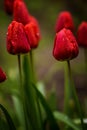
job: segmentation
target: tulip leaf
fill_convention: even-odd
[[[8,125],[6,121],[0,117],[0,130],[9,130],[9,129]]]
[[[80,129],[68,116],[60,112],[56,111],[54,113],[54,117],[59,121],[61,121],[68,125],[70,127],[74,129],[75,130],[80,130]]]
[[[24,93],[25,99],[24,99],[25,101],[24,106],[25,104],[26,114],[25,112],[26,116],[26,124],[28,127],[30,121],[30,127],[31,128],[27,127],[31,130],[31,129],[36,130],[42,130],[43,128],[42,129],[42,125],[39,109],[39,105],[37,96],[35,91],[32,85],[32,83],[34,80],[33,81],[32,67],[30,57],[30,53],[29,55],[25,55],[24,58],[23,62],[23,66],[24,82]]]
[[[37,87],[34,83],[33,86],[35,89],[41,103],[46,113],[48,121],[49,121],[50,125],[50,129],[53,130],[60,130],[55,118],[51,110],[44,97],[37,88]]]
[[[0,104],[0,108],[3,112],[7,121],[9,128],[9,130],[16,130],[15,126],[8,112],[3,106],[3,105]]]

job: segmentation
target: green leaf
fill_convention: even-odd
[[[0,117],[0,130],[9,130],[9,129],[8,125],[6,121]]]
[[[55,111],[54,114],[55,118],[59,121],[62,121],[63,122],[75,130],[80,130],[80,129],[69,117],[64,114],[57,111]]]
[[[22,127],[25,127],[24,118],[24,114],[23,109],[22,102],[18,96],[17,95],[13,95],[12,97],[14,105],[15,110],[20,123]]]
[[[9,128],[9,130],[16,130],[15,126],[7,110],[0,104],[0,108],[3,112],[7,121]]]
[[[35,91],[32,85],[32,82],[34,82],[32,72],[32,68],[30,59],[30,55],[25,55],[24,58],[23,62],[23,66],[24,82],[24,95],[25,99],[23,100],[25,100],[25,104],[23,105],[25,105],[26,117],[26,122],[29,122],[25,124],[28,126],[28,125],[30,121],[30,127],[34,130],[42,130],[43,128],[42,129],[42,124],[40,116],[40,113],[38,107],[39,109],[38,105],[39,107],[38,99]]]
[[[33,84],[33,86],[35,89],[41,103],[46,113],[48,121],[49,121],[50,125],[50,129],[53,130],[60,130],[55,118],[50,108],[45,99],[38,89],[37,88],[35,84]]]

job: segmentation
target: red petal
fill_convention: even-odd
[[[76,42],[75,38],[70,30],[64,28],[64,29],[61,30],[61,31],[57,33],[55,38],[53,51],[53,55],[56,59],[61,61],[64,60],[70,60],[76,57],[77,56],[79,51],[77,42]]]
[[[15,21],[14,21],[9,25],[7,35],[7,49],[9,53],[14,54],[26,53],[30,51],[30,46],[28,42],[27,37],[25,32],[24,27],[22,23],[19,23]]]
[[[74,25],[72,17],[70,12],[66,11],[64,11],[62,12],[58,15],[55,28],[56,32],[58,32],[62,29],[65,28],[70,29],[73,33],[74,29]]]
[[[30,24],[26,24],[25,29],[26,34],[28,38],[29,42],[31,48],[36,48],[38,46],[40,39],[40,32],[37,24],[36,24],[32,22],[28,23]]]
[[[79,45],[83,47],[87,47],[87,22],[83,22],[79,25],[77,33],[77,40]]]
[[[14,10],[13,14],[14,16],[14,20],[19,22],[25,25],[26,24],[29,22],[29,13],[25,4],[22,0],[15,0],[14,5]]]

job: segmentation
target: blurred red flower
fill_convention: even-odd
[[[70,29],[73,33],[74,29],[74,25],[72,16],[70,12],[68,11],[64,11],[60,13],[57,18],[55,29],[56,32],[58,32],[62,29],[65,28]]]
[[[13,8],[14,0],[4,0],[4,7],[7,14],[12,15],[13,13]]]
[[[77,40],[79,45],[83,47],[87,47],[87,21],[86,23],[85,21],[81,23],[78,28],[77,35]]]
[[[38,26],[39,25],[34,22],[31,22],[25,25],[25,30],[29,43],[31,48],[36,48],[38,46],[40,39],[40,31]]]
[[[27,8],[23,0],[15,0],[14,5],[13,16],[15,21],[22,23],[24,25],[28,23],[29,22],[29,18],[30,16]]]
[[[5,71],[4,73],[1,67],[0,68],[0,83],[6,80],[6,76]]]

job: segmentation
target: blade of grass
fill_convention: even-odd
[[[70,127],[75,130],[81,130],[70,118],[66,115],[57,111],[55,111],[54,114],[55,118],[59,121],[61,121],[68,125]]]
[[[49,122],[51,127],[51,130],[60,130],[55,118],[52,112],[45,99],[38,89],[37,88],[37,87],[34,83],[33,86],[36,92],[43,107],[45,111]]]
[[[10,116],[8,112],[4,107],[4,106],[0,104],[0,108],[3,112],[7,121],[9,128],[9,130],[16,130],[16,128],[13,122],[11,117]]]
[[[22,103],[21,98],[20,98],[16,95],[12,95],[12,97],[14,105],[15,110],[18,118],[21,126],[23,126],[24,130],[25,128],[25,124],[24,121],[25,123],[24,118],[23,110]]]

